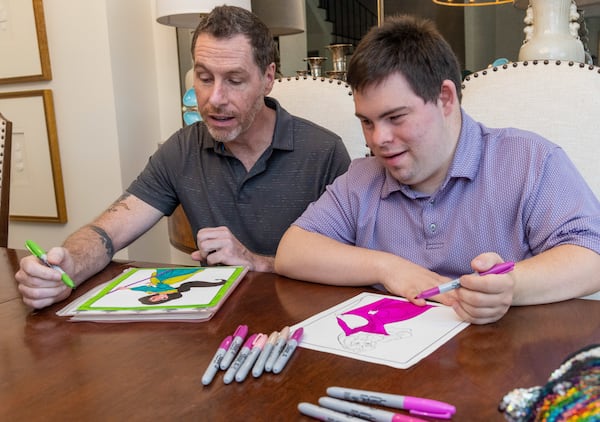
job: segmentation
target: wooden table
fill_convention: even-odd
[[[316,403],[330,385],[426,397],[449,402],[458,407],[454,421],[503,421],[497,405],[505,393],[515,388],[542,384],[567,355],[586,345],[600,341],[600,301],[574,300],[548,305],[512,308],[500,322],[482,326],[471,325],[418,364],[405,371],[306,349],[299,348],[281,375],[265,374],[257,380],[251,376],[242,383],[224,384],[220,372],[210,386],[202,387],[200,379],[221,340],[242,323],[248,324],[252,332],[271,332],[296,323],[354,296],[365,289],[327,286],[296,281],[272,274],[250,273],[212,320],[201,323],[139,323],[109,324],[82,322],[74,323],[54,314],[64,303],[33,313],[20,301],[13,277],[23,251],[0,249],[0,421],[96,420],[101,421],[173,420],[214,421],[275,421],[312,420],[298,413],[297,404],[302,401]],[[125,264],[114,263],[74,292],[79,295],[120,272]]]

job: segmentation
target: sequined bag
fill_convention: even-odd
[[[546,385],[527,388],[518,388],[505,395],[499,405],[499,409],[509,422],[551,422],[574,421],[583,422],[600,421],[600,344],[594,344],[586,347],[569,356],[551,375]]]

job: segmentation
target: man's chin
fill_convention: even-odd
[[[240,130],[236,129],[226,131],[209,127],[208,126],[208,131],[215,140],[219,142],[224,143],[230,142],[236,139],[240,135]]]

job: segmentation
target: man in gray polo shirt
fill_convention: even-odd
[[[48,262],[61,267],[78,284],[105,267],[117,251],[128,245],[181,203],[195,233],[198,249],[191,257],[207,264],[243,265],[254,271],[272,271],[275,252],[282,234],[312,201],[316,200],[329,184],[347,169],[350,159],[339,136],[305,120],[291,116],[273,99],[267,97],[274,82],[277,50],[269,30],[255,15],[241,8],[222,6],[214,9],[197,27],[192,44],[194,63],[194,86],[202,121],[182,129],[169,138],[150,159],[146,167],[121,198],[93,222],[68,237],[62,246],[48,250]],[[36,309],[67,298],[71,291],[61,282],[60,273],[41,264],[34,256],[22,258],[21,267],[15,276],[25,303]]]

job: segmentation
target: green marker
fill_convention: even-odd
[[[31,240],[27,240],[25,243],[26,248],[35,256],[46,265],[51,268],[55,269],[61,273],[61,278],[65,285],[73,289],[75,288],[75,285],[71,278],[66,274],[62,268],[56,265],[53,265],[48,262],[46,253],[38,244]]]

